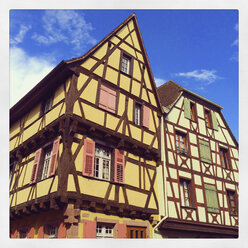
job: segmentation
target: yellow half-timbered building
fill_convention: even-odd
[[[164,191],[165,198],[164,209],[164,216],[155,227],[155,237],[172,238],[231,238],[238,237],[238,144],[226,122],[221,111],[222,107],[184,88],[172,81],[170,81],[157,88],[164,111],[164,133],[165,147],[162,147],[162,159],[164,163],[163,177],[165,182]]]
[[[83,56],[67,61],[63,61],[55,68],[10,110],[10,234],[12,238],[99,238],[103,237],[124,238],[152,238],[152,226],[158,219],[160,201],[157,170],[162,167],[160,150],[161,146],[160,137],[162,111],[150,66],[135,15],[133,14],[88,52]]]

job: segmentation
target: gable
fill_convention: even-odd
[[[124,94],[131,94],[134,98],[138,98],[145,103],[150,104],[161,112],[161,109],[154,80],[139,30],[135,14],[131,16],[112,32],[87,53],[83,56],[66,62],[71,69],[78,71],[86,75],[93,74],[93,78],[98,81],[100,78],[109,84],[122,90]],[[127,57],[130,59],[129,66],[130,73],[122,72],[122,57]]]

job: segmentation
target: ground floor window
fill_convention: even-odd
[[[96,238],[113,238],[113,232],[114,224],[104,223],[97,223],[96,234]]]
[[[127,238],[146,238],[146,228],[144,227],[131,226],[127,226]]]

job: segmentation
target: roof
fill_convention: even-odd
[[[220,111],[223,107],[201,96],[183,87],[171,80],[162,85],[157,88],[162,105],[170,109],[181,95],[185,92],[213,106],[218,108]]]

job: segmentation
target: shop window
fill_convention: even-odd
[[[96,238],[112,238],[114,237],[113,232],[114,224],[106,223],[97,223],[96,232]]]

